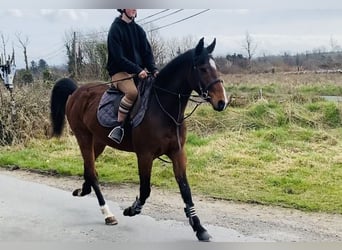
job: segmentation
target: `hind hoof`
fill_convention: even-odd
[[[197,232],[196,235],[199,241],[208,242],[210,241],[210,238],[212,238],[207,231],[202,231],[204,232]]]
[[[105,218],[105,224],[108,225],[117,225],[118,223],[118,222],[114,216],[109,217]]]

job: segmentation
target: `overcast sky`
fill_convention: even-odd
[[[158,30],[161,36],[166,39],[191,36],[197,39],[204,37],[206,42],[210,43],[214,37],[218,40],[214,55],[224,55],[234,53],[246,53],[242,47],[246,31],[250,34],[256,46],[256,55],[282,54],[286,52],[293,54],[319,49],[328,51],[332,49],[332,45],[342,46],[342,8],[315,8],[306,9],[286,8],[282,9],[258,8],[250,9],[246,8],[236,9],[211,9],[203,13],[178,23]],[[15,34],[20,34],[22,38],[28,37],[29,41],[27,48],[29,61],[37,61],[42,58],[50,65],[66,64],[66,54],[64,46],[65,35],[68,31],[77,30],[90,34],[102,31],[101,35],[106,36],[106,32],[113,20],[119,13],[112,9],[46,9],[42,10],[36,9],[1,9],[0,14],[0,32],[5,37],[7,54],[14,48],[16,52],[16,60],[18,68],[24,67],[22,51]],[[153,26],[144,26],[147,31],[152,28],[161,27],[191,16],[200,12],[205,9],[185,9],[175,14],[163,18],[160,17],[177,10],[173,9],[147,19],[143,19],[164,9],[138,9],[138,15],[137,22],[141,24],[157,18],[162,18],[153,22]],[[4,51],[0,42],[0,54]]]

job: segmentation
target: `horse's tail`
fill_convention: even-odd
[[[65,123],[65,108],[69,95],[70,95],[77,89],[77,85],[75,81],[69,78],[62,78],[57,81],[54,86],[52,90],[50,108],[51,113],[52,131],[52,135],[55,136],[59,136],[62,134]]]

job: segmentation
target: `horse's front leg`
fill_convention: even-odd
[[[176,180],[178,184],[180,189],[181,195],[185,204],[184,210],[186,215],[189,219],[189,223],[193,229],[196,233],[198,240],[203,241],[209,241],[211,237],[208,233],[206,229],[201,225],[199,217],[197,216],[192,198],[190,186],[187,179],[186,172],[186,156],[183,148],[169,157],[173,163],[173,168]]]
[[[138,166],[139,170],[140,188],[140,193],[139,197],[136,197],[136,199],[131,206],[125,209],[124,210],[123,214],[126,216],[134,216],[141,213],[141,210],[146,200],[149,196],[151,191],[150,183],[152,164],[152,157],[144,156],[145,157],[141,156],[138,155]]]

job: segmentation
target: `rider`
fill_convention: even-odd
[[[116,9],[121,15],[115,19],[110,28],[108,35],[107,45],[108,49],[108,55],[107,70],[115,87],[124,93],[124,95],[119,106],[118,117],[118,121],[120,125],[116,127],[107,136],[117,143],[121,143],[124,133],[124,123],[127,116],[136,99],[138,92],[133,78],[136,76],[141,79],[145,79],[150,71],[155,77],[158,73],[158,70],[155,64],[153,53],[150,44],[147,39],[146,34],[142,27],[133,21],[137,15],[137,9]]]

